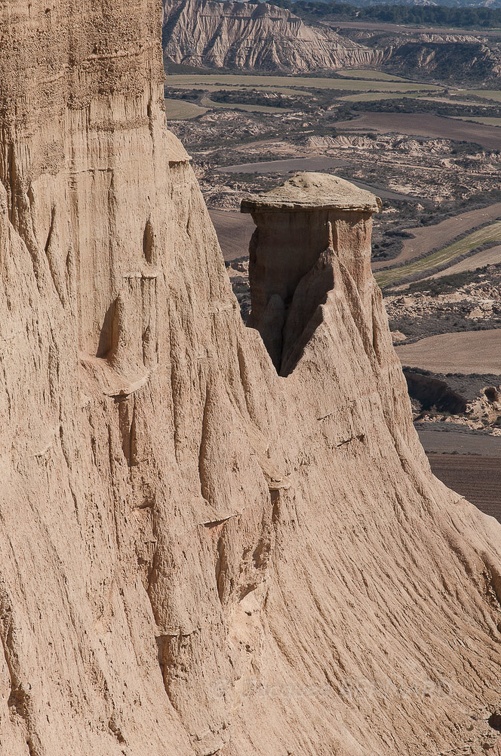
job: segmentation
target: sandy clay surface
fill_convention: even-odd
[[[422,114],[368,113],[350,121],[339,121],[336,127],[352,130],[375,131],[381,133],[395,132],[401,134],[451,139],[474,142],[490,149],[501,149],[501,130],[497,127],[456,121],[451,119],[428,114],[424,118]]]
[[[396,350],[403,365],[411,367],[418,367],[433,371],[444,373],[452,372],[471,373],[485,372],[486,373],[501,374],[501,329],[486,331],[472,331],[457,333],[441,334],[422,339],[412,344],[397,347]]]

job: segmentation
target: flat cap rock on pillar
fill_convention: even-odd
[[[264,194],[243,199],[240,211],[251,214],[257,226],[250,243],[250,261],[251,313],[249,325],[258,329],[278,372],[286,374],[292,370],[306,342],[316,326],[316,313],[334,284],[334,257],[351,277],[362,299],[368,295],[370,279],[372,214],[380,209],[381,201],[373,195],[336,176],[318,173],[299,173],[280,186]]]

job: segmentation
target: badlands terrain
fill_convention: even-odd
[[[478,80],[483,82],[496,81],[501,73],[501,35],[499,31],[501,13],[489,11],[476,15],[474,10],[454,14],[444,8],[421,8],[422,21],[405,26],[405,22],[385,24],[370,18],[371,12],[377,19],[377,8],[362,10],[354,6],[317,2],[281,0],[278,4],[285,7],[263,3],[218,2],[214,0],[164,0],[163,38],[164,58],[167,68],[177,65],[187,67],[243,71],[303,73],[332,71],[343,66],[381,66],[389,72],[412,76],[416,74],[449,81]],[[397,20],[409,15],[409,9],[387,9],[386,13]],[[452,22],[467,28],[448,29],[445,25],[448,14]],[[423,22],[427,17],[440,23],[435,28]]]
[[[174,63],[198,67],[209,67],[245,70],[276,70],[293,72],[336,68],[344,65],[354,66],[373,62],[377,55],[367,48],[342,37],[330,28],[312,28],[288,11],[264,3],[255,5],[235,2],[220,3],[215,0],[168,0],[164,5],[164,24],[163,29],[164,59],[166,66]]]
[[[254,239],[249,278],[256,329],[245,327],[192,163],[214,208],[235,208],[243,187],[256,188],[258,177],[224,172],[224,166],[263,159],[295,159],[322,138],[344,136],[318,132],[314,106],[294,108],[297,141],[270,110],[247,114],[206,104],[221,88],[196,93],[189,107],[207,111],[198,121],[173,123],[184,134],[195,160],[165,123],[160,10],[155,0],[14,1],[0,4],[0,616],[0,753],[6,756],[423,756],[501,754],[501,525],[434,477],[415,430],[406,384],[391,338],[381,290],[371,272],[371,237],[378,201],[369,189],[311,170],[289,179],[278,192],[247,198],[245,208],[260,231]],[[496,161],[492,148],[479,146],[475,163],[445,136],[431,155],[447,162],[437,173],[438,199],[412,196],[406,185],[388,187],[377,238],[388,261],[401,252],[400,244],[386,245],[385,219],[401,237],[400,209],[411,225],[437,220],[444,208],[481,211],[495,202],[486,165]],[[427,139],[404,136],[418,182]],[[320,102],[318,125],[328,124],[330,91],[285,96]],[[484,198],[451,178],[463,170],[478,171]],[[351,157],[358,134],[349,134],[344,152],[348,173],[362,170]],[[484,397],[495,406],[495,386]],[[217,192],[209,193],[211,170]]]
[[[426,66],[395,67],[376,40],[400,36],[399,51],[427,40],[441,50],[462,50],[464,67],[468,56],[452,32],[428,37],[433,30],[405,30],[379,24],[364,31],[355,21],[338,27],[343,39],[369,43],[377,54],[369,68],[357,69],[334,65],[328,73],[290,76],[236,72],[223,69],[184,73],[177,66],[166,80],[166,109],[173,129],[187,146],[219,236],[231,280],[245,320],[249,317],[248,244],[254,227],[248,216],[239,213],[240,200],[248,194],[270,189],[298,170],[324,171],[352,180],[361,188],[371,190],[383,200],[383,210],[376,216],[373,238],[373,270],[383,290],[394,341],[403,364],[441,376],[455,373],[469,376],[476,393],[465,391],[466,407],[460,412],[440,412],[433,404],[425,410],[414,396],[416,425],[447,423],[437,438],[450,451],[446,434],[465,427],[486,440],[501,433],[501,407],[494,402],[485,413],[483,387],[475,376],[490,374],[489,384],[501,385],[501,102],[497,65],[493,63],[486,81],[474,67],[450,79],[431,55]],[[484,464],[489,505],[501,519],[501,497],[496,470],[477,442],[474,454],[467,454],[463,462],[471,466]],[[475,484],[465,488],[459,479],[455,488],[483,506],[484,495]],[[481,40],[493,61],[498,54],[496,32],[490,31]],[[424,437],[433,463],[441,448]],[[437,473],[453,486],[453,475],[445,472],[445,456]],[[461,38],[467,47],[477,33],[470,31],[470,38]]]

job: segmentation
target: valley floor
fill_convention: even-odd
[[[191,107],[205,108],[195,119],[170,122],[192,154],[231,280],[245,319],[250,311],[248,280],[248,245],[255,226],[250,216],[239,213],[240,199],[248,193],[272,188],[299,169],[335,173],[382,197],[383,210],[375,224],[373,268],[385,292],[391,326],[403,364],[433,371],[447,382],[447,374],[490,373],[489,382],[501,386],[501,248],[501,92],[448,87],[405,92],[406,80],[372,71],[346,71],[329,79],[252,76],[176,76],[167,87],[171,94],[193,98]],[[435,474],[449,486],[501,521],[501,433],[498,429],[501,408],[487,402],[479,380],[468,396],[468,412],[457,417],[431,409],[421,413],[417,428]],[[278,92],[282,99],[282,112],[266,112],[259,106],[275,104]],[[238,99],[246,103],[246,112],[239,110]],[[209,96],[217,107],[207,109]],[[413,400],[417,417],[420,405]]]

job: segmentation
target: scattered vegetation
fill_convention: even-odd
[[[425,292],[431,296],[437,296],[441,294],[454,292],[459,288],[475,280],[479,271],[466,271],[461,273],[453,274],[435,279],[431,279],[423,280],[410,284],[407,291],[411,294],[417,292]]]
[[[248,112],[275,113],[279,113],[288,112],[280,106],[275,106],[245,103],[241,103],[237,101],[233,102],[228,102],[216,100],[212,98],[203,97],[201,101],[202,105],[207,108],[213,108],[217,109],[219,108],[237,110]]]
[[[214,92],[211,97],[212,102],[221,103],[227,105],[238,105],[247,104],[255,106],[272,107],[277,110],[284,109],[290,109],[293,107],[302,107],[303,101],[297,96],[293,97],[282,92],[270,92],[252,88],[251,90],[241,90],[237,91],[225,89]]]
[[[495,104],[489,105],[484,102],[480,103],[470,103],[449,101],[445,102],[421,96],[401,96],[390,97],[384,93],[376,93],[376,97],[364,99],[359,102],[352,96],[344,96],[341,100],[345,103],[338,111],[339,121],[353,116],[361,112],[416,113],[428,113],[445,117],[452,117],[481,116],[491,117],[496,116],[501,117],[501,108]],[[463,94],[463,99],[466,95],[466,90]]]
[[[444,5],[373,5],[365,7],[343,3],[331,2],[324,2],[320,0],[273,0],[273,4],[290,9],[296,15],[317,18],[323,18],[327,16],[332,20],[346,20],[371,21],[404,25],[426,25],[474,29],[501,28],[501,9],[484,7],[448,7]]]
[[[483,99],[492,100],[496,102],[501,102],[501,90],[497,90],[489,89],[491,90],[475,89],[465,90],[465,95],[468,96]]]

